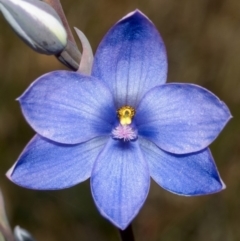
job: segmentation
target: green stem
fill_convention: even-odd
[[[119,232],[121,240],[122,241],[132,241],[136,240],[134,238],[133,229],[132,231],[132,226],[131,224],[124,230],[120,230],[119,228]]]

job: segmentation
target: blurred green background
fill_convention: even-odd
[[[229,106],[234,117],[211,147],[212,152],[227,189],[220,193],[203,197],[180,197],[167,192],[152,182],[150,192],[145,204],[133,222],[136,241],[240,241],[240,235],[240,0],[136,0],[61,0],[71,27],[76,26],[84,32],[89,39],[94,51],[107,30],[117,21],[129,12],[137,8],[144,12],[155,24],[164,39],[168,53],[169,65],[168,82],[191,82],[207,88],[213,92]],[[39,192],[22,188],[10,183],[5,176],[5,172],[11,167],[26,144],[34,133],[24,120],[18,104],[15,100],[28,86],[37,77],[47,72],[65,68],[55,58],[38,54],[29,49],[13,32],[0,14],[0,185],[4,193],[7,211],[12,227],[18,224],[30,231],[38,241],[89,241],[118,240],[118,235],[116,229],[98,213],[92,199],[88,181],[72,188],[60,191]]]

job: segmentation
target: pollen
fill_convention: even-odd
[[[137,134],[135,130],[129,125],[123,125],[119,124],[114,130],[113,128],[112,134],[113,138],[118,139],[123,139],[123,141],[128,141],[133,140],[137,138]]]
[[[118,115],[121,125],[127,125],[131,124],[132,120],[133,116],[134,118],[135,113],[135,109],[132,107],[127,105],[122,107],[117,111]]]

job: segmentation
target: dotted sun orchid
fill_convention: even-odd
[[[212,156],[208,147],[217,136],[231,117],[229,110],[225,104],[209,91],[197,85],[176,83],[166,84],[167,70],[167,60],[165,46],[157,30],[151,21],[138,10],[129,14],[114,25],[102,40],[95,54],[91,76],[84,75],[80,73],[67,71],[56,71],[43,75],[34,82],[30,86],[19,99],[24,116],[30,125],[37,133],[26,147],[15,164],[7,173],[10,180],[19,185],[28,188],[42,190],[50,190],[68,188],[90,178],[91,189],[94,201],[101,214],[121,229],[125,229],[139,211],[148,195],[151,177],[163,188],[173,193],[188,196],[204,195],[220,191],[226,187],[220,177]]]

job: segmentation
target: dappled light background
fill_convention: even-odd
[[[240,93],[240,0],[234,0],[139,0],[61,0],[71,27],[76,26],[86,34],[95,52],[99,42],[110,27],[127,13],[137,8],[144,12],[155,24],[164,39],[168,53],[169,69],[168,82],[187,82],[197,84],[207,88],[218,96],[229,106],[234,117],[211,147],[212,152],[227,189],[220,193],[202,197],[183,197],[172,194],[160,188],[152,181],[150,193],[145,204],[136,218],[133,222],[133,226],[137,241],[235,241],[240,240]],[[34,133],[25,121],[22,115],[18,104],[15,100],[28,86],[35,78],[49,71],[65,69],[55,58],[35,53],[18,38],[0,15],[0,186],[4,194],[8,216],[11,226],[19,225],[30,231],[38,241],[107,241],[118,240],[118,235],[115,228],[98,213],[92,199],[88,181],[69,189],[58,191],[37,191],[24,189],[13,184],[5,178],[5,173],[13,164],[22,150]]]

